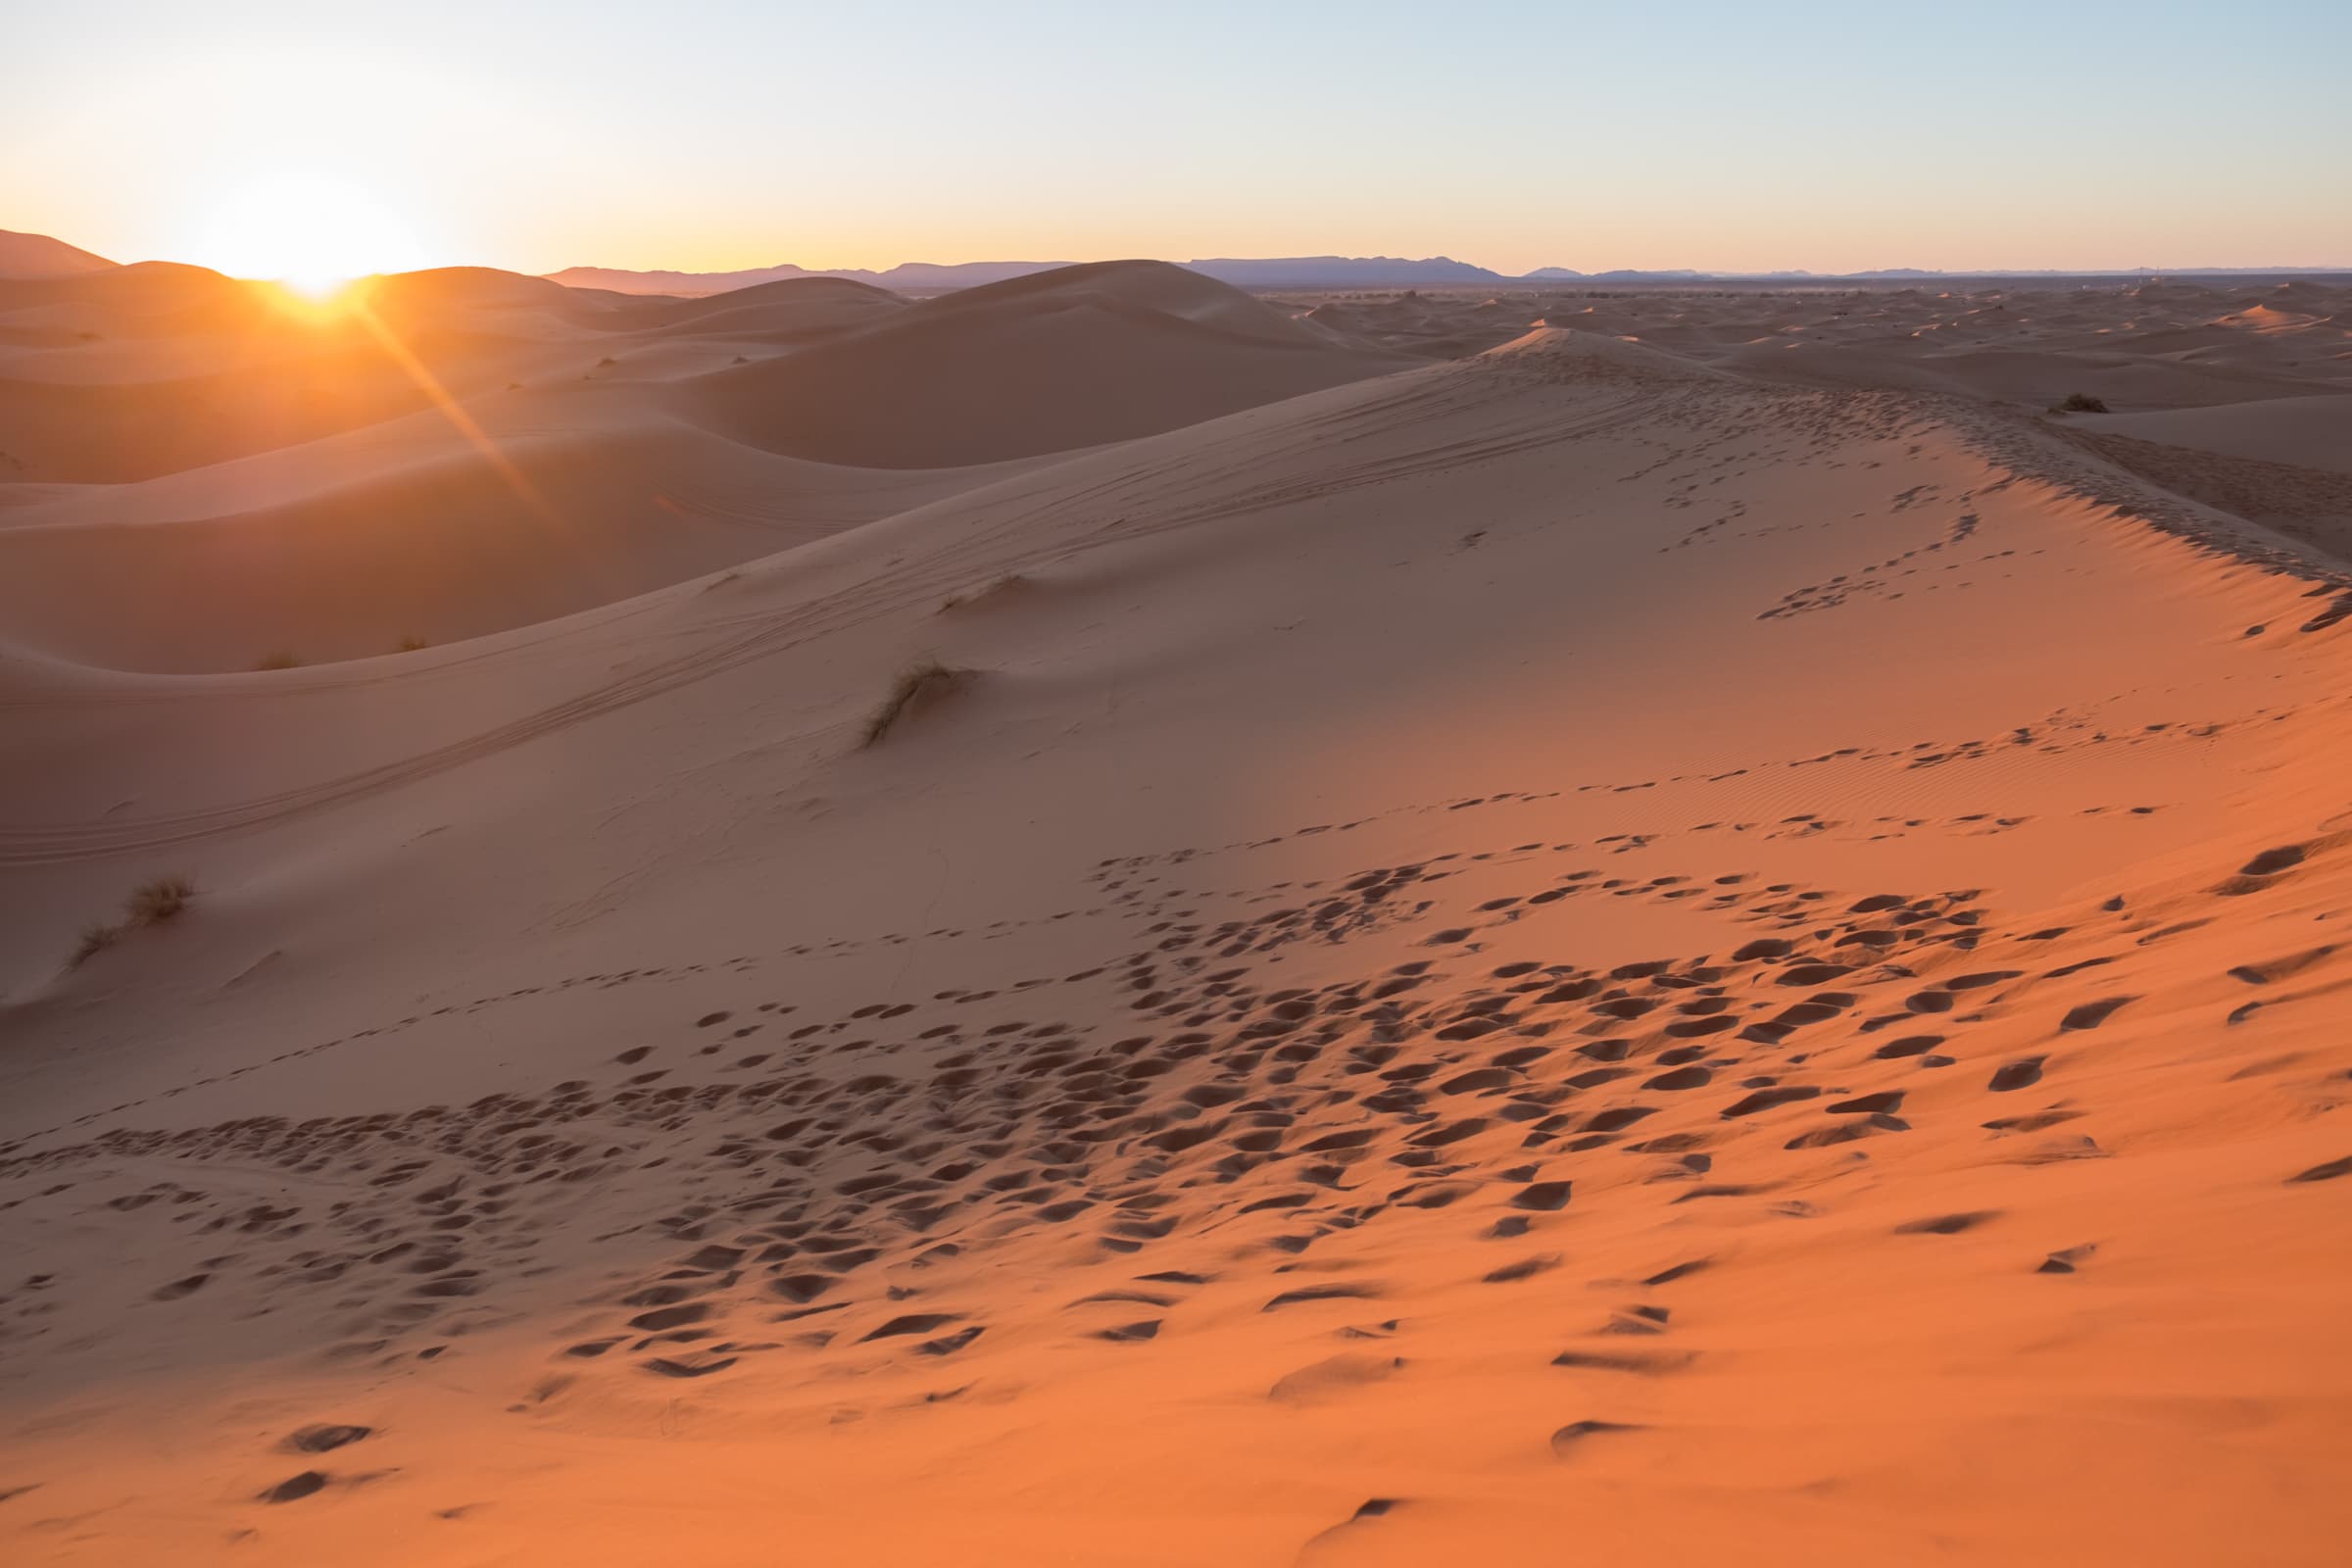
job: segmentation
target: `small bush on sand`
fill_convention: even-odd
[[[413,634],[402,636],[397,645],[397,651],[405,653],[422,650],[429,646],[426,640]]]
[[[71,961],[72,965],[77,967],[117,942],[122,934],[122,927],[105,922],[92,922],[84,927]]]
[[[995,597],[1015,592],[1029,585],[1030,579],[1023,574],[1015,572],[1000,576],[985,587],[952,595],[942,601],[940,612],[952,612],[965,606],[978,604]]]
[[[155,878],[135,888],[124,904],[124,917],[117,923],[94,922],[84,927],[70,963],[76,967],[115,944],[131,931],[172,921],[184,911],[197,891],[191,877],[173,874]]]
[[[279,650],[266,655],[253,666],[260,671],[279,670],[299,667],[302,662],[296,655],[288,651]]]
[[[899,674],[887,696],[868,718],[863,731],[861,745],[869,748],[878,743],[917,701],[954,683],[963,672],[945,665],[934,658],[926,657],[908,666]]]
[[[135,888],[126,905],[126,912],[132,925],[139,926],[158,924],[172,919],[182,912],[196,892],[192,879],[184,875],[174,874],[156,878]]]
[[[2109,412],[2106,404],[2097,397],[2078,391],[2069,394],[2058,407],[2061,412],[2103,414]]]

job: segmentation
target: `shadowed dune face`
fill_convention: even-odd
[[[688,302],[620,300],[486,269],[448,269],[365,281],[327,308],[314,307],[270,285],[239,282],[199,269],[151,264],[81,277],[0,282],[0,322],[18,351],[0,358],[0,428],[8,431],[7,471],[22,481],[115,483],[142,480],[348,432],[455,400],[479,420],[521,394],[586,381],[657,379],[726,364],[733,341],[800,341],[858,318],[825,283],[760,292],[714,325]]]
[[[122,515],[127,497],[76,493],[0,519],[0,621],[20,646],[119,670],[243,670],[269,650],[289,650],[307,663],[379,656],[418,637],[437,646],[612,604],[654,587],[713,573],[1004,476],[1001,468],[886,473],[801,463],[682,426],[628,398],[575,401],[576,413],[554,430],[519,421],[496,433],[498,464],[449,435],[439,414],[418,414],[379,440],[330,443],[306,464],[318,480],[272,497],[273,474],[214,472],[203,485],[145,487],[154,514],[136,521]],[[95,602],[116,607],[107,618],[87,614]]]
[[[1396,368],[1399,360],[1346,347],[1225,286],[1154,263],[1054,273],[913,308],[885,291],[839,279],[799,279],[703,300],[621,299],[482,269],[452,269],[373,280],[349,312],[294,310],[272,291],[189,268],[140,267],[84,277],[0,282],[0,322],[19,350],[0,357],[0,601],[8,641],[27,650],[122,669],[238,670],[276,649],[309,662],[374,656],[418,637],[439,644],[608,605],[1004,478],[1037,454],[1149,434]],[[120,612],[95,618],[83,607],[109,599]]]
[[[1054,455],[1087,403],[1014,362],[1110,341],[1138,367],[1385,364],[1395,322],[1320,319],[1119,266],[922,304],[802,294],[839,332],[736,368],[739,302],[464,305],[579,369],[562,389],[475,415],[571,530],[504,557],[467,535],[511,533],[434,415],[136,486],[17,485],[0,530],[54,589],[0,604],[0,1543],[30,1560],[385,1563],[449,1560],[992,1562],[1549,1562],[1573,1552],[1631,1562],[2329,1563],[2346,1532],[2343,1204],[2352,1200],[2352,822],[2342,798],[2352,577],[2322,544],[2211,500],[2282,454],[2202,405],[2060,417],[1984,393],[1775,377],[1658,330],[1468,325],[1411,302],[1460,352]],[[57,539],[207,541],[147,581],[230,580],[234,538],[267,541],[245,619],[310,592],[321,631],[371,612],[318,585],[359,561],[408,615],[458,603],[446,647],[234,676],[144,673]],[[846,401],[820,432],[863,457],[1031,454],[988,468],[843,467],[738,430],[837,360]],[[826,525],[694,582],[629,561],[741,512],[783,533],[823,498]],[[695,515],[636,531],[626,490],[658,473]],[[186,612],[171,657],[199,667],[227,647]],[[1773,320],[1752,296],[1712,330],[1745,344]],[[1181,412],[1131,388],[1113,413]]]
[[[985,463],[1139,437],[1397,368],[1398,359],[1333,341],[1230,287],[1165,264],[1137,262],[1071,268],[940,297],[804,354],[709,377],[681,389],[677,406],[689,417],[749,444],[813,460],[893,468]]]

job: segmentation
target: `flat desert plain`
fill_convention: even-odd
[[[1141,261],[1072,268],[923,301],[818,279],[690,300],[623,297],[481,270],[395,275],[318,312],[203,270],[151,265],[0,283],[0,1545],[9,1563],[486,1564],[2340,1564],[2352,1517],[2352,290],[2328,285],[1263,298]]]

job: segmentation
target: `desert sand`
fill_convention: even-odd
[[[2336,1564],[2352,1532],[2352,290],[2316,287],[1255,298],[1158,263],[1076,267],[920,302],[831,279],[665,301],[468,270],[379,280],[360,314],[312,315],[203,270],[153,265],[0,281],[0,1545],[9,1563]]]

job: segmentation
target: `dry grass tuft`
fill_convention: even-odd
[[[2069,394],[2057,407],[2060,412],[2104,414],[2110,411],[2102,399],[2078,391]]]
[[[293,652],[280,650],[265,655],[253,667],[263,671],[289,669],[301,666],[302,662]]]
[[[869,748],[877,744],[906,714],[910,707],[925,697],[948,689],[969,672],[948,666],[927,655],[902,671],[894,682],[889,694],[868,718],[862,734],[861,746]]]
[[[949,612],[969,605],[978,605],[997,597],[1016,592],[1028,586],[1032,580],[1023,574],[1015,572],[1003,575],[983,587],[952,595],[943,600],[939,613]]]
[[[174,918],[183,911],[197,891],[192,879],[184,875],[172,874],[156,878],[135,888],[125,906],[131,925],[142,926],[158,924]]]
[[[122,926],[100,921],[85,925],[71,960],[71,966],[77,967],[121,939],[123,930]]]
[[[69,965],[75,968],[117,943],[133,930],[167,923],[181,915],[198,891],[191,877],[170,873],[137,886],[124,903],[124,916],[120,922],[94,922],[84,927]]]

